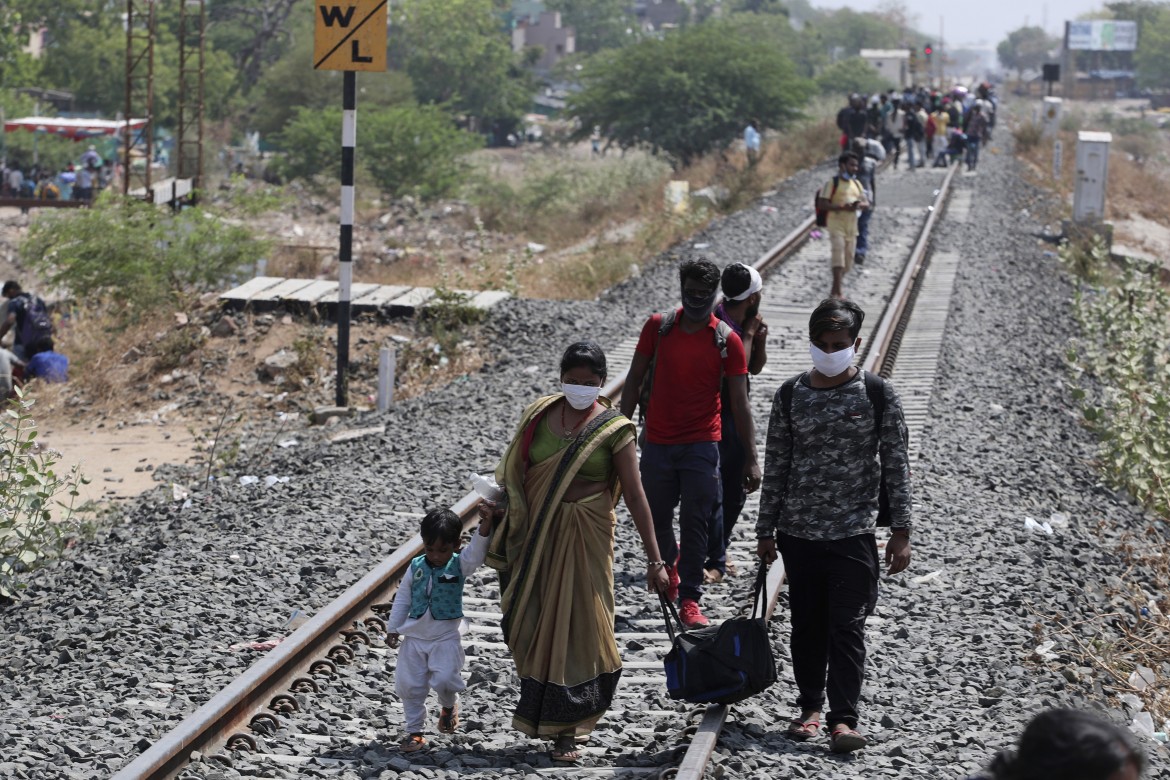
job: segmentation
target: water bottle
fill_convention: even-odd
[[[493,478],[474,473],[469,474],[469,480],[474,491],[482,498],[488,501],[498,504],[506,498],[506,492],[497,484]]]

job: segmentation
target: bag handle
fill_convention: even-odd
[[[754,620],[758,617],[762,618],[764,610],[762,601],[762,597],[766,582],[768,568],[768,564],[761,559],[753,586],[752,591],[752,609],[750,617]],[[760,613],[757,617],[757,609]]]
[[[678,632],[681,633],[685,631],[673,602],[667,599],[664,594],[659,593],[660,604],[671,645],[675,642],[676,634],[675,625],[678,624]]]

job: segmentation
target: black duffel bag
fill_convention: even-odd
[[[660,594],[660,599],[672,648],[664,658],[668,694],[670,698],[696,703],[732,704],[761,692],[777,680],[777,670],[767,626],[762,616],[761,597],[768,569],[761,563],[752,592],[753,608],[750,616],[733,618],[722,623],[691,630],[684,630],[674,605]]]

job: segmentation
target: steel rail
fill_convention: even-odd
[[[888,304],[877,327],[873,332],[862,365],[864,370],[880,374],[889,372],[891,366],[886,365],[895,336],[900,326],[904,325],[909,313],[910,292],[926,265],[927,250],[934,226],[940,214],[958,165],[951,165],[937,191],[929,213]]]
[[[260,718],[275,718],[269,711],[278,710],[273,699],[307,676],[315,665],[348,639],[343,634],[362,622],[373,604],[388,601],[410,561],[424,550],[421,536],[416,535],[387,558],[223,689],[113,776],[112,780],[170,780],[187,764],[192,751],[208,755],[230,743],[235,738],[255,743],[243,730]],[[763,273],[802,245],[816,221],[811,216],[762,254],[752,265]],[[728,711],[709,706],[691,744],[711,742],[702,761],[705,766]],[[769,573],[765,607],[770,618],[783,580],[783,567],[777,563]],[[473,490],[451,507],[470,527],[480,497]],[[628,369],[611,379],[602,389],[602,395],[617,401],[628,374]],[[684,765],[698,761],[701,754],[688,752]]]

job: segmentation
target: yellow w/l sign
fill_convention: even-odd
[[[387,67],[387,0],[344,0],[339,4],[315,3],[314,69],[350,71],[385,71]]]

